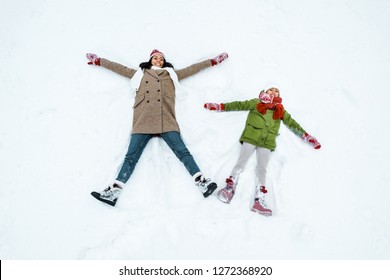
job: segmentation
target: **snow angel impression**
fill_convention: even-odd
[[[244,130],[240,138],[241,147],[239,157],[237,162],[226,181],[226,186],[217,192],[217,196],[223,202],[230,203],[235,193],[239,175],[243,170],[251,155],[256,152],[257,165],[256,171],[255,194],[252,203],[251,210],[266,216],[272,216],[272,210],[267,206],[268,192],[266,185],[266,179],[267,167],[270,159],[271,153],[276,147],[276,138],[279,132],[281,121],[294,133],[309,143],[317,150],[321,147],[320,143],[312,136],[307,133],[291,116],[284,108],[278,88],[272,87],[265,91],[261,91],[258,98],[245,101],[236,101],[228,103],[207,103],[203,105],[207,109],[220,112],[227,111],[237,111],[244,110],[249,111]]]
[[[114,207],[122,190],[132,174],[139,159],[144,149],[149,141],[152,137],[161,137],[172,150],[188,171],[194,180],[195,186],[199,188],[204,197],[208,197],[217,187],[216,183],[204,176],[194,159],[182,140],[179,127],[176,120],[175,107],[175,89],[180,88],[179,81],[195,74],[206,68],[217,65],[229,57],[225,52],[212,59],[208,59],[179,70],[175,70],[172,64],[166,61],[165,55],[156,49],[151,52],[149,61],[140,64],[138,70],[133,69],[97,56],[96,54],[87,53],[86,56],[89,60],[88,64],[93,65],[101,66],[130,79],[132,87],[136,90],[136,95],[133,110],[133,123],[131,137],[128,149],[120,170],[115,180],[106,188],[100,192],[91,192],[92,196],[97,199]]]

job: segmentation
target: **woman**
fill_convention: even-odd
[[[133,123],[132,134],[128,150],[121,168],[116,180],[109,186],[101,192],[93,192],[91,193],[95,198],[112,206],[115,206],[120,193],[133,172],[136,165],[145,147],[150,139],[155,136],[161,137],[168,145],[182,162],[194,180],[195,184],[202,193],[204,197],[208,197],[217,187],[216,183],[203,175],[190,152],[186,147],[181,137],[180,132],[175,113],[175,91],[180,88],[179,81],[195,74],[206,68],[219,64],[229,56],[225,52],[212,59],[209,59],[180,70],[174,70],[173,65],[167,62],[163,53],[155,49],[151,52],[149,61],[140,64],[140,70],[132,69],[122,65],[97,56],[96,54],[87,53],[86,55],[89,60],[88,64],[93,65],[102,66],[130,79],[132,87],[136,92],[135,102],[133,108]]]
[[[321,145],[315,138],[311,136],[299,125],[283,107],[278,88],[272,87],[265,91],[261,91],[259,98],[243,101],[237,101],[223,104],[207,103],[203,106],[207,109],[220,112],[225,111],[249,110],[245,128],[240,138],[241,148],[239,158],[237,162],[226,181],[227,185],[216,194],[222,202],[229,203],[234,195],[238,180],[238,176],[243,170],[251,155],[256,152],[257,163],[256,172],[256,182],[255,195],[251,210],[266,216],[272,215],[272,210],[267,207],[266,200],[268,190],[266,187],[266,175],[268,163],[270,159],[271,153],[276,147],[276,138],[279,132],[281,121],[294,133],[312,145],[315,149],[319,149]]]

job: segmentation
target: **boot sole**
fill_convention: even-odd
[[[212,194],[217,188],[217,184],[215,183],[210,183],[209,187],[208,185],[208,190],[204,193],[203,194],[204,197],[206,198]]]
[[[225,194],[225,192],[224,192],[221,189],[217,194],[217,198],[222,202],[228,204],[230,203],[233,197],[233,196],[229,199],[231,200],[227,199],[224,195],[221,194],[223,193]],[[234,193],[233,194],[234,196]]]
[[[91,195],[98,200],[107,204],[114,207],[116,205],[117,199],[116,199],[113,201],[105,200],[100,197],[100,193],[96,192],[91,192]]]
[[[222,202],[226,204],[230,204],[230,201],[232,201],[227,199],[221,195],[217,194],[217,198]]]
[[[264,216],[272,216],[272,213],[267,212],[263,212],[255,209],[251,209],[251,211],[258,213]]]
[[[230,201],[228,201],[224,199],[220,198],[222,197],[217,196],[219,200],[220,201],[226,204],[230,204]]]

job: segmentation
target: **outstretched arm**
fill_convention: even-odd
[[[254,99],[243,101],[237,101],[226,103],[225,104],[225,111],[246,111],[254,109],[259,102],[259,100],[258,98],[254,98]]]
[[[115,62],[110,61],[106,59],[98,57],[96,54],[87,53],[86,56],[88,60],[90,60],[91,61],[87,64],[101,66],[110,70],[116,73],[131,79],[134,75],[136,71],[135,69],[129,68],[125,66]]]
[[[257,98],[255,99],[244,101],[237,101],[226,103],[219,103],[221,104],[215,103],[206,103],[204,104],[204,108],[210,110],[219,112],[228,111],[244,111],[251,110],[256,107],[256,105],[259,101]]]
[[[176,72],[179,81],[186,78],[191,76],[201,71],[202,70],[212,66],[211,64],[211,60],[206,60],[199,63],[194,64],[183,69],[177,70]]]
[[[298,123],[298,122],[293,119],[289,113],[285,111],[284,113],[283,120],[284,124],[293,132],[314,147],[314,149],[320,149],[321,145],[315,137],[307,133]]]
[[[214,58],[205,60],[199,63],[197,63],[183,69],[177,70],[176,73],[178,77],[178,80],[181,80],[191,76],[201,71],[202,70],[212,66],[214,66],[220,63],[229,57],[227,53],[222,53]]]

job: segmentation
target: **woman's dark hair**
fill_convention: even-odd
[[[140,63],[139,67],[143,70],[146,69],[150,69],[152,67],[152,63],[151,62],[152,58],[150,58],[148,62],[144,62]],[[164,58],[164,63],[162,67],[162,68],[167,67],[175,68],[174,67],[171,63],[165,61],[165,60]]]

